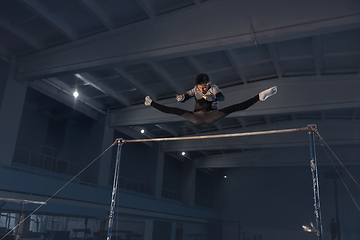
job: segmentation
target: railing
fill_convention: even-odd
[[[120,188],[128,189],[129,190],[147,194],[150,194],[150,191],[149,184],[143,182],[128,178],[120,176],[119,177],[119,183],[118,183]]]
[[[30,150],[19,147],[16,147],[15,149],[13,161],[15,163],[24,165],[29,166],[33,168],[37,168],[68,175],[75,176],[80,170],[79,164],[57,158]]]
[[[30,169],[27,167],[26,166],[22,167],[21,168],[22,165],[21,164],[10,166],[4,165],[0,163],[0,168],[7,169],[13,171],[24,173],[31,174],[48,178],[60,180],[65,181],[69,181],[71,178],[71,176],[62,174],[53,174],[53,173],[49,171],[37,170],[36,168]],[[94,187],[99,187],[95,184],[94,184],[82,181],[78,178],[77,178],[72,181],[72,182],[83,185]]]
[[[181,201],[181,193],[171,190],[164,188],[162,190],[162,197],[171,199],[179,201]]]
[[[17,170],[23,171],[27,171],[35,173],[37,175],[47,175],[35,169],[41,169],[49,171],[58,173],[67,175],[74,176],[80,171],[80,165],[64,160],[30,150],[19,147],[16,147],[14,154],[13,163],[16,163]],[[142,193],[150,194],[150,185],[147,183],[132,179],[121,176],[119,176],[119,187],[125,189]],[[162,190],[162,197],[179,201],[181,201],[181,193],[171,190],[164,188]],[[21,165],[25,166],[29,166],[30,168],[20,170]],[[56,176],[50,175],[53,179]],[[84,182],[80,183],[88,184]]]
[[[205,199],[200,199],[202,198],[195,197],[195,204],[199,206],[207,207],[208,208],[212,208],[212,204],[209,200]]]

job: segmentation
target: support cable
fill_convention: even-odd
[[[104,154],[118,142],[116,139],[112,144],[97,157],[92,161],[84,168],[59,189],[45,201],[40,205],[32,212],[26,217],[21,221],[13,228],[4,235],[0,240],[2,240],[6,237],[12,232],[26,220],[32,215],[36,212],[51,199],[64,188],[76,178],[89,167]]]
[[[326,149],[325,146],[328,148],[333,155],[338,161],[348,174],[360,189],[360,185],[358,183],[350,173],[340,160],[335,154],[325,141],[316,130],[315,132],[318,137],[319,137],[319,141],[322,147],[324,148],[325,152],[333,166],[338,175],[354,203],[359,211],[360,211],[360,208],[355,199],[351,193],[348,187],[342,177],[340,173],[336,167],[334,162],[331,158],[330,154],[329,153]]]
[[[325,145],[330,151],[338,161],[348,174],[360,189],[360,185],[359,184],[350,173],[340,160],[335,154],[325,141],[320,135],[317,131],[315,132],[317,136],[318,136],[321,141],[319,142],[323,142]]]
[[[336,167],[329,154],[326,150],[323,144],[321,144],[324,148],[325,152],[327,155],[339,177],[346,189],[353,201],[359,211],[360,211],[360,209],[355,199],[351,193],[349,189],[343,179],[340,173]]]

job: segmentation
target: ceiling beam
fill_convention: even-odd
[[[269,149],[265,149],[253,152],[233,153],[234,154],[217,155],[202,157],[194,159],[194,166],[197,168],[219,168],[242,167],[271,167],[294,166],[310,166],[310,161],[309,146],[300,146],[302,147],[279,148]],[[333,148],[340,158],[340,160],[348,166],[351,165],[360,165],[360,161],[357,157],[360,153],[360,149],[355,146],[350,146],[345,149],[337,147]],[[324,151],[321,151],[321,146],[317,145],[317,161],[318,165],[332,165]]]
[[[196,125],[190,122],[186,121],[187,122],[184,122],[187,127],[192,131],[197,134],[200,132],[198,128],[197,129]]]
[[[95,110],[84,103],[80,101],[76,101],[76,99],[68,94],[40,80],[38,81],[34,81],[30,83],[29,82],[29,86],[46,95],[57,100],[58,101],[78,111],[95,120],[99,120],[99,111]]]
[[[145,136],[147,138],[152,139],[150,138],[155,138],[156,136],[152,133],[149,131],[148,130],[146,127],[140,126],[130,126],[130,129],[134,130],[137,133],[141,133],[141,135]],[[141,131],[144,130],[143,132]]]
[[[280,65],[280,57],[274,44],[272,43],[266,45],[272,60],[273,65],[276,71],[278,78],[282,78],[283,76],[283,72]]]
[[[6,48],[0,45],[0,59],[1,59],[6,62],[10,63],[11,61],[11,57],[12,53]]]
[[[87,73],[83,73],[79,74],[74,74],[83,81],[89,84],[100,91],[119,102],[120,103],[125,106],[130,106],[130,101],[126,98],[117,93],[113,90],[108,87],[101,82],[98,82],[91,74]]]
[[[156,15],[156,11],[152,5],[150,1],[144,0],[136,0],[136,2],[143,10],[149,17],[150,19],[154,19]]]
[[[156,100],[158,97],[155,93],[150,90],[145,86],[141,83],[135,78],[128,73],[122,68],[120,67],[116,67],[118,68],[114,68],[113,70],[130,84],[137,88],[138,90],[144,94],[144,96],[149,96],[153,99]]]
[[[325,53],[321,56],[326,57],[339,57],[354,56],[358,56],[360,55],[360,51],[346,51],[344,52],[337,52],[329,53]]]
[[[109,14],[104,11],[98,3],[99,2],[93,1],[81,0],[77,0],[78,3],[83,7],[94,17],[109,30],[112,30],[114,27],[114,22],[111,18]]]
[[[245,129],[246,127],[246,123],[243,118],[239,117],[237,117],[235,118],[237,122],[241,125],[241,127]]]
[[[42,81],[53,87],[61,91],[66,94],[72,98],[75,98],[73,97],[73,93],[74,91],[67,86],[69,85],[67,85],[60,80],[56,78],[50,78],[46,79],[43,79]],[[84,94],[80,92],[78,98],[77,96],[76,100],[82,102],[102,114],[105,115],[107,114],[103,105],[97,102],[92,100],[87,96]]]
[[[340,74],[351,74],[351,73],[353,74],[358,73],[358,69],[356,68],[350,68],[346,69],[334,69],[324,70],[323,73],[326,74],[335,74],[333,75]]]
[[[223,128],[220,122],[216,122],[211,125],[214,126],[218,131],[222,131],[222,127]]]
[[[187,91],[181,85],[177,83],[175,79],[170,76],[163,68],[161,68],[157,62],[148,62],[147,64],[150,68],[153,71],[163,80],[178,94],[182,94]]]
[[[240,64],[239,63],[236,59],[240,57],[236,55],[233,50],[226,50],[225,53],[229,60],[232,64],[240,78],[243,83],[246,84],[248,80],[247,76],[241,68]]]
[[[215,84],[216,84],[216,78],[213,77],[213,74],[208,71],[206,71],[202,64],[196,57],[192,56],[188,56],[187,58],[188,62],[192,67],[192,68],[196,70],[197,73],[206,73],[209,77],[210,81]]]
[[[283,56],[279,58],[280,61],[284,61],[299,60],[309,60],[314,59],[314,55],[295,55],[293,56]]]
[[[161,60],[171,58],[188,56],[249,46],[253,46],[252,35],[249,31],[247,16],[248,11],[253,11],[252,17],[259,23],[266,23],[266,25],[256,26],[256,36],[259,44],[265,44],[316,35],[359,28],[360,24],[360,13],[356,13],[353,7],[343,2],[331,5],[332,9],[338,10],[337,14],[322,7],[328,2],[324,0],[315,1],[305,0],[297,2],[293,2],[287,7],[297,9],[290,19],[288,15],[280,14],[275,6],[265,14],[261,8],[255,7],[255,3],[247,8],[243,8],[243,3],[238,1],[217,1],[213,4],[201,4],[190,10],[184,11],[165,17],[158,18],[140,25],[131,25],[107,34],[101,34],[77,41],[73,44],[64,44],[36,54],[32,54],[19,58],[19,65],[17,73],[17,80],[37,79],[57,75],[118,66],[124,63],[135,63]],[[199,21],[199,15],[212,16],[212,21],[219,24],[207,24],[203,20]],[[310,4],[313,9],[310,13],[306,10]],[[101,49],[101,51],[92,51],[95,49]],[[182,22],[178,19],[187,19]],[[143,36],[147,36],[145,42]]]
[[[312,42],[314,55],[315,63],[316,75],[320,76],[322,74],[323,68],[323,48],[322,41],[320,36],[316,36],[312,37]]]
[[[50,12],[48,8],[40,2],[39,1],[25,0],[17,0],[30,10],[40,17],[46,22],[52,26],[61,33],[69,39],[73,41],[77,39],[78,37],[78,33],[73,28]]]
[[[325,120],[326,116],[324,115],[326,115],[324,111],[320,111],[321,119],[321,120]]]
[[[168,155],[176,159],[181,162],[185,162],[187,160],[185,159],[190,159],[191,161],[191,158],[190,158],[186,156],[186,157],[182,155],[179,153],[165,153]]]
[[[154,125],[161,129],[171,134],[175,137],[179,136],[178,135],[178,134],[175,130],[170,127],[166,126],[168,125],[162,124],[156,124]]]
[[[184,57],[184,58],[186,62],[195,73],[198,74],[200,73],[200,71],[193,63],[190,59],[190,56],[186,56],[188,57]],[[184,78],[188,78],[187,76]],[[194,74],[190,75],[193,76],[193,75]]]
[[[11,61],[11,59],[5,56],[1,55],[0,56],[0,60],[2,60],[8,63],[12,62]]]
[[[359,112],[360,112],[359,109],[353,109],[352,114],[352,120],[356,120],[356,117]]]
[[[1,16],[0,17],[0,26],[12,33],[22,40],[24,42],[36,50],[43,50],[45,47],[37,38],[27,32],[15,25],[14,25],[9,21]]]
[[[265,120],[266,124],[270,125],[272,122],[270,117],[266,115],[264,117],[263,115],[264,118],[264,122]]]

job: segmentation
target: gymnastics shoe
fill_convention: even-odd
[[[148,96],[145,97],[145,102],[143,103],[147,106],[150,106],[152,102],[152,99]]]
[[[260,101],[264,101],[269,97],[277,93],[277,86],[273,86],[275,87],[272,87],[259,93],[259,99]]]

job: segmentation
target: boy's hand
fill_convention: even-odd
[[[203,98],[208,101],[215,101],[216,98],[217,97],[211,94],[203,94],[202,97]]]
[[[178,95],[177,93],[176,95],[176,100],[179,102],[183,101],[185,98],[184,94]]]

